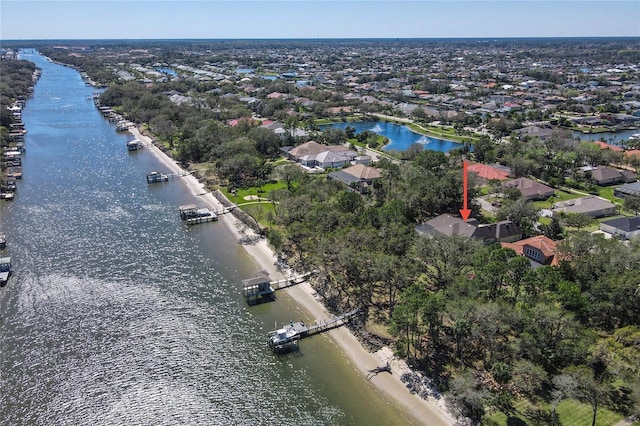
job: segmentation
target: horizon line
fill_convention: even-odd
[[[0,43],[31,42],[72,41],[183,41],[292,41],[296,40],[309,41],[342,40],[388,40],[392,41],[409,40],[510,40],[545,39],[545,40],[556,39],[636,39],[640,40],[640,35],[592,35],[586,36],[581,36],[460,36],[438,37],[265,37],[261,38],[249,37],[224,37],[220,38],[182,37],[152,38],[36,38],[14,39],[0,39]]]

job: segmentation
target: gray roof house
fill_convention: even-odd
[[[536,137],[541,140],[548,139],[553,135],[554,130],[550,128],[535,126],[527,126],[516,131],[519,136],[522,137],[526,136],[531,137]]]
[[[621,186],[615,189],[613,194],[617,197],[624,198],[627,196],[640,196],[640,182],[633,182]]]
[[[325,145],[317,143],[313,141],[310,141],[295,147],[287,151],[288,157],[298,162],[304,166],[311,167],[320,167],[324,168],[331,167],[342,167],[350,163],[359,154],[341,145]]]
[[[618,236],[628,240],[640,236],[640,216],[636,216],[634,217],[626,217],[616,218],[601,222],[599,229],[614,236]]]
[[[520,190],[523,197],[527,200],[544,200],[555,194],[554,189],[543,184],[527,178],[519,178],[501,184],[506,187],[514,187]]]
[[[584,170],[591,172],[592,179],[599,185],[603,185],[614,184],[620,182],[632,182],[636,180],[637,176],[632,172],[625,170],[621,171],[611,167],[605,166],[600,166],[593,168]]]
[[[350,187],[358,189],[362,193],[366,193],[372,181],[381,177],[382,171],[379,169],[363,165],[364,164],[357,164],[350,167],[330,173],[328,174],[327,178],[341,182]]]
[[[594,196],[588,196],[556,203],[554,205],[552,209],[554,216],[560,213],[577,213],[589,215],[594,218],[610,216],[616,214],[616,206],[606,199]]]
[[[452,216],[448,214],[443,214],[416,227],[416,231],[422,236],[435,235],[441,235],[450,236],[455,235],[464,236],[481,240],[487,244],[495,242],[512,242],[520,240],[523,237],[521,231],[517,225],[511,221],[507,220],[491,224],[480,224],[476,219],[470,219],[466,222],[460,218]]]

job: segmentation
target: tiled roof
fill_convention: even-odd
[[[381,176],[381,170],[376,168],[366,166],[361,164],[358,164],[344,169],[344,173],[345,172],[354,176],[360,179],[366,180],[370,180],[378,178]]]
[[[489,180],[505,180],[509,178],[508,172],[484,164],[477,163],[473,164],[468,164],[468,171],[475,173],[481,178]]]

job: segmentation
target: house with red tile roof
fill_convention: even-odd
[[[608,144],[602,141],[594,141],[593,143],[597,145],[602,149],[609,149],[612,151],[616,152],[620,152],[624,151],[623,148],[622,148],[618,146]]]
[[[500,180],[500,181],[509,179],[509,173],[507,170],[493,166],[488,165],[479,163],[473,164],[468,164],[468,172],[471,172],[477,174],[479,178],[487,180]]]
[[[640,150],[628,150],[630,151],[626,151],[624,155],[629,158],[632,157],[639,157],[640,159]]]
[[[527,257],[532,262],[532,266],[535,267],[543,265],[550,265],[554,266],[558,264],[558,260],[556,254],[556,242],[543,235],[541,235],[510,243],[504,242],[500,244],[504,248],[511,248],[519,255]]]

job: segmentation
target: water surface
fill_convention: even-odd
[[[454,142],[433,137],[419,134],[410,130],[407,126],[389,122],[364,122],[337,123],[320,126],[321,128],[332,127],[340,129],[344,129],[348,126],[355,128],[357,134],[366,130],[371,131],[386,137],[391,141],[382,149],[386,150],[406,151],[412,144],[420,144],[426,149],[437,151],[448,152],[452,149],[461,147],[461,144]]]

